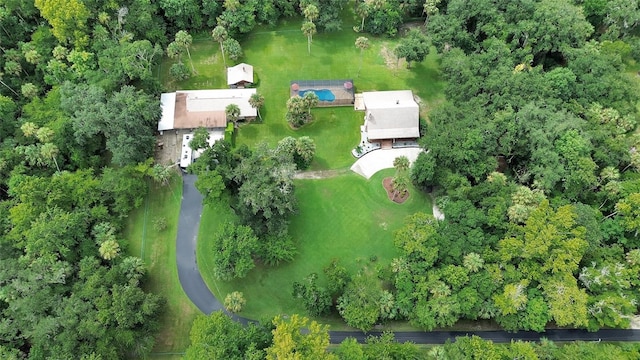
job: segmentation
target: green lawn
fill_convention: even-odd
[[[313,110],[315,121],[295,131],[284,121],[290,81],[296,79],[334,79],[353,78],[356,91],[411,89],[422,100],[421,117],[426,119],[428,110],[442,101],[444,84],[439,75],[439,60],[435,52],[424,61],[407,69],[390,57],[398,39],[378,38],[352,32],[354,21],[351,7],[345,7],[343,28],[341,32],[314,35],[311,54],[307,54],[307,40],[300,30],[302,19],[290,19],[281,23],[275,29],[259,27],[239,40],[246,55],[240,61],[252,64],[259,79],[258,91],[266,98],[261,112],[263,120],[240,126],[235,143],[252,146],[261,142],[274,144],[285,136],[309,136],[315,140],[317,151],[311,170],[348,168],[355,160],[350,153],[360,140],[359,127],[362,123],[364,113],[354,111],[352,107],[319,108]],[[296,181],[300,212],[292,221],[290,231],[298,243],[299,254],[294,262],[275,268],[256,267],[244,280],[228,283],[214,281],[211,275],[210,235],[216,231],[222,222],[235,219],[227,203],[222,201],[217,204],[205,207],[201,222],[197,258],[202,274],[211,289],[221,300],[230,291],[241,290],[249,301],[242,315],[255,318],[284,313],[304,312],[291,297],[291,284],[312,272],[320,272],[335,257],[342,259],[345,266],[354,271],[368,264],[373,255],[378,257],[376,264],[388,263],[396,254],[392,241],[392,232],[402,224],[404,217],[417,211],[431,212],[430,199],[413,189],[411,198],[402,206],[388,201],[381,183],[383,173],[378,173],[370,181],[353,174],[322,180]],[[195,36],[191,52],[197,74],[186,81],[176,82],[170,79],[168,72],[174,60],[165,58],[157,70],[167,92],[182,89],[226,88],[226,75],[218,44],[211,39],[209,30]],[[191,304],[185,305],[185,299],[177,281],[172,247],[156,261],[166,263],[171,260],[171,273],[157,267],[152,272],[165,271],[154,275],[158,279],[167,278],[163,288],[157,283],[157,290],[162,293],[170,292],[175,299],[170,300],[169,314],[163,321],[163,333],[159,338],[158,351],[181,350],[186,347],[188,326],[197,312]],[[354,47],[355,39],[360,35],[369,36],[371,47],[364,52],[361,65],[360,51]],[[322,320],[343,327],[338,318]],[[179,318],[187,318],[181,324],[171,322]],[[173,238],[167,238],[165,242],[173,244]],[[389,176],[391,170],[382,172]],[[227,59],[227,65],[234,64]]]
[[[355,39],[361,35],[350,30],[355,25],[350,7],[345,10],[343,32],[321,33],[314,36],[311,53],[307,53],[307,40],[300,30],[302,19],[290,19],[274,29],[259,28],[240,40],[245,54],[241,61],[251,64],[259,78],[258,92],[265,96],[265,104],[261,111],[264,120],[240,127],[236,143],[252,145],[263,141],[272,144],[286,136],[309,136],[315,140],[318,152],[311,169],[334,169],[347,167],[354,161],[349,152],[359,143],[359,127],[363,122],[363,113],[354,111],[352,107],[314,109],[315,122],[298,130],[292,130],[285,120],[286,102],[289,97],[290,81],[296,79],[336,79],[353,78],[356,92],[379,90],[410,89],[423,100],[422,117],[426,117],[427,110],[444,99],[442,92],[444,84],[440,78],[438,67],[438,58],[434,49],[424,62],[414,65],[409,69],[402,65],[398,70],[394,60],[388,66],[385,54],[392,53],[397,40],[370,37],[371,47],[363,53],[362,69],[358,75],[360,64],[360,52],[355,46]],[[159,75],[168,90],[185,89],[226,88],[226,75],[218,43],[213,42],[208,32],[196,35],[191,52],[197,75],[183,82],[173,82],[167,72],[174,60],[165,58],[160,67]]]
[[[145,263],[149,273],[145,286],[146,290],[163,296],[166,300],[166,305],[160,319],[161,323],[161,328],[156,338],[156,344],[153,353],[183,352],[189,344],[188,336],[193,320],[199,311],[184,294],[178,279],[176,263],[175,248],[177,227],[182,191],[181,177],[176,174],[172,178],[171,183],[165,187],[151,185],[149,193],[146,198],[144,205],[130,213],[124,235],[129,242],[128,251],[129,255],[141,257]],[[154,220],[163,217],[167,220],[167,228],[163,231],[156,231],[153,226]],[[172,356],[159,354],[153,358],[170,359]]]
[[[259,266],[250,272],[246,278],[230,282],[215,281],[211,274],[212,259],[210,238],[221,223],[234,218],[228,207],[220,204],[205,208],[198,245],[198,261],[205,280],[218,297],[222,298],[231,291],[242,291],[247,299],[247,305],[242,315],[252,318],[270,317],[279,314],[304,313],[304,309],[298,305],[291,295],[292,283],[300,280],[308,274],[314,272],[322,274],[322,270],[334,258],[338,258],[352,273],[366,265],[387,264],[398,253],[393,245],[393,232],[400,226],[405,217],[418,211],[431,213],[431,203],[426,195],[412,188],[410,197],[403,205],[389,201],[382,185],[382,178],[393,175],[394,169],[387,169],[376,174],[369,181],[354,173],[328,179],[296,181],[296,193],[299,200],[299,212],[292,220],[290,232],[297,242],[299,253],[293,262],[274,268]],[[375,264],[369,263],[372,256],[378,257]]]

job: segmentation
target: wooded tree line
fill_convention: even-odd
[[[428,19],[427,31],[442,57],[442,72],[447,82],[446,103],[431,112],[426,136],[420,142],[429,152],[421,155],[411,171],[415,183],[435,190],[446,219],[438,222],[429,216],[416,214],[396,236],[396,243],[404,254],[393,262],[392,274],[386,282],[394,290],[399,314],[425,330],[451,325],[459,319],[495,319],[504,329],[543,331],[548,324],[597,330],[602,327],[628,327],[630,317],[638,311],[638,196],[640,180],[637,150],[640,138],[637,134],[637,87],[625,70],[625,61],[637,57],[638,40],[634,35],[638,4],[629,8],[624,20],[618,18],[618,1],[600,2],[599,16],[594,16],[596,2],[585,2],[583,7],[567,2],[542,0],[521,3],[478,1],[451,1],[438,5],[439,10]],[[621,22],[632,27],[619,31]]]

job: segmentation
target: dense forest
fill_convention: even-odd
[[[423,329],[451,326],[460,319],[493,319],[507,330],[542,330],[548,326],[587,328],[627,327],[638,306],[640,269],[640,159],[637,120],[638,88],[625,66],[640,59],[640,42],[636,36],[640,12],[638,1],[618,0],[533,1],[401,0],[225,0],[114,0],[8,0],[0,2],[0,295],[0,358],[53,358],[108,359],[147,355],[152,349],[163,298],[142,290],[146,268],[139,258],[125,256],[127,244],[121,234],[127,214],[142,203],[150,181],[165,182],[170,170],[150,160],[155,146],[154,130],[160,114],[158,95],[164,89],[152,71],[164,53],[182,63],[171,74],[183,78],[182,47],[188,51],[189,33],[223,27],[227,36],[239,38],[259,25],[275,25],[281,18],[308,15],[303,12],[312,4],[317,10],[314,26],[325,32],[344,30],[340,12],[352,5],[361,32],[377,36],[395,37],[403,20],[425,20],[424,32],[441,56],[441,72],[447,83],[446,102],[431,111],[421,144],[427,149],[411,170],[413,182],[435,193],[446,218],[441,222],[426,214],[414,214],[394,239],[402,254],[389,269],[346,275],[338,263],[326,269],[332,288],[322,289],[309,277],[296,286],[299,295],[310,300],[309,314],[321,314],[334,304],[348,325],[363,329],[388,320],[406,320]],[[266,350],[280,333],[307,323],[275,319],[272,327],[249,329],[242,346],[253,346],[255,356],[277,356],[276,350]],[[271,231],[263,210],[247,207],[242,215],[256,233],[282,233],[287,224],[277,215],[278,231]],[[213,179],[214,183],[235,181],[234,195],[243,196],[242,186],[264,186],[249,176],[251,168],[238,168],[235,179]],[[501,353],[475,338],[443,350],[455,355],[476,348]],[[245,153],[247,167],[261,154],[277,164],[277,155],[267,148]],[[253,250],[276,263],[292,254],[271,254],[263,248]],[[542,346],[512,344],[524,351],[548,351]],[[243,162],[228,156],[230,167]],[[276,238],[286,249],[290,241]]]

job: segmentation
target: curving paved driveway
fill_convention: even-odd
[[[404,148],[382,149],[371,151],[360,158],[351,166],[351,170],[363,176],[368,179],[380,170],[388,168],[393,168],[393,162],[397,157],[406,156],[412,164],[420,153],[424,151],[421,147],[412,147],[410,148]]]
[[[204,281],[198,268],[196,254],[197,240],[200,220],[203,206],[202,203],[203,198],[195,186],[196,175],[183,174],[183,189],[177,235],[176,244],[176,260],[179,280],[183,289],[187,296],[196,306],[201,311],[206,314],[216,311],[222,310],[237,321],[246,324],[249,320],[230,313],[225,310],[222,304],[212,293]]]
[[[235,320],[244,324],[253,321],[227,312],[218,299],[214,296],[205,283],[200,273],[197,265],[196,252],[197,237],[202,210],[202,196],[195,187],[196,175],[184,174],[183,179],[183,191],[176,243],[176,258],[179,280],[187,296],[203,313],[208,314],[215,311],[222,310]],[[428,332],[416,331],[395,333],[396,340],[400,342],[410,341],[419,344],[442,344],[449,339],[454,340],[456,336],[475,335],[499,343],[509,342],[513,339],[517,340],[536,341],[543,337],[556,341],[640,341],[640,330],[614,330],[601,330],[597,332],[588,332],[584,330],[549,330],[544,333],[526,332],[510,333],[503,331],[440,331]],[[379,336],[381,332],[374,332],[364,333],[360,331],[330,331],[331,343],[338,344],[348,337],[356,338],[360,342],[364,342],[368,336]]]

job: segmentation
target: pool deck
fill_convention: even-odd
[[[310,90],[330,90],[333,94],[335,96],[335,100],[331,101],[319,101],[318,107],[345,106],[353,106],[355,101],[355,97],[353,93],[347,90],[342,86],[322,86],[319,88],[301,88],[297,90],[290,89],[290,97],[299,96],[299,92],[304,92]]]

